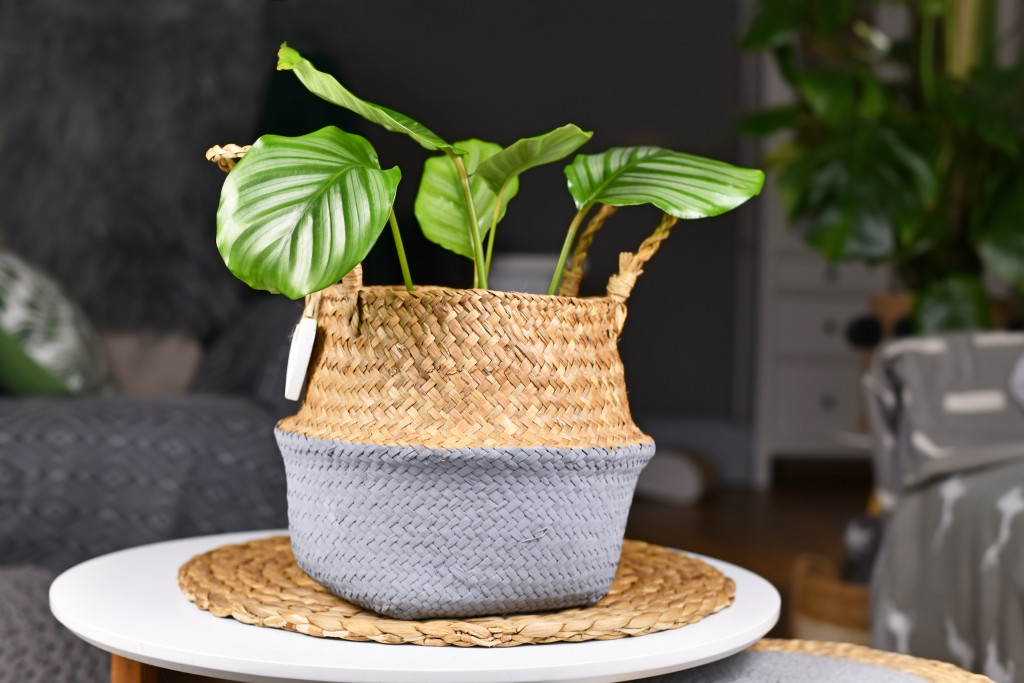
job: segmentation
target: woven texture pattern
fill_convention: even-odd
[[[251,147],[251,145],[240,146],[236,144],[230,143],[223,147],[216,145],[206,151],[206,159],[216,163],[222,171],[229,172],[233,169],[237,162]]]
[[[804,640],[789,640],[763,639],[754,645],[751,649],[758,652],[771,652],[794,653],[841,659],[880,666],[914,675],[932,683],[991,683],[991,679],[985,676],[967,672],[949,663],[870,648],[862,645]]]
[[[617,566],[628,511],[637,477],[655,450],[652,443],[614,449],[485,448],[436,449],[348,444],[304,437],[276,431],[288,478],[289,527],[298,564],[319,582],[357,605],[404,619],[533,611],[592,604],[607,593]]]
[[[48,608],[48,589],[55,576],[42,568],[26,565],[0,566],[0,683],[103,683],[109,680],[109,655],[78,638],[57,621]]]
[[[891,653],[845,643],[813,641],[762,639],[746,651],[694,668],[640,680],[646,683],[765,683],[770,682],[807,683],[992,683],[989,678],[968,673],[950,664]]]
[[[318,335],[306,397],[299,413],[280,422],[283,431],[352,443],[424,446],[434,448],[537,446],[576,448],[629,446],[651,440],[634,425],[629,410],[617,340],[626,312],[625,306],[608,298],[581,299],[477,290],[431,288],[410,292],[379,288],[348,290],[343,283],[322,291],[317,304]]]
[[[285,524],[285,474],[273,436],[273,417],[250,400],[239,397],[191,396],[158,398],[114,397],[63,400],[45,399],[0,399],[0,563],[34,563],[58,572],[89,558],[127,547],[187,536],[259,528],[278,528]]]
[[[570,261],[563,273],[562,281],[559,286],[558,295],[573,297],[578,295],[583,276],[587,253],[593,242],[597,232],[602,228],[606,220],[619,209],[614,206],[602,204],[599,210],[589,221],[586,228],[580,235],[573,250]]]
[[[312,636],[396,644],[504,647],[526,644],[616,639],[678,628],[724,609],[734,601],[734,582],[702,561],[668,549],[636,541],[624,541],[621,563],[609,594],[593,607],[537,614],[461,620],[406,621],[387,618],[361,609],[325,590],[296,566],[287,537],[281,536],[220,548],[191,559],[179,570],[178,582],[189,601],[219,617],[231,617],[248,624],[295,631]]]

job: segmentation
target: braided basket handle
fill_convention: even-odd
[[[619,272],[610,277],[607,287],[607,296],[612,299],[624,303],[629,297],[637,279],[643,272],[643,266],[658,250],[662,241],[668,236],[673,226],[678,222],[678,218],[665,213],[654,232],[643,241],[636,253],[624,252],[619,255]]]
[[[617,207],[606,204],[602,204],[599,210],[591,219],[585,229],[581,234],[572,253],[568,266],[564,272],[558,292],[560,296],[573,297],[577,296],[583,275],[584,265],[588,251],[593,242],[596,232],[601,229],[607,219],[617,211]]]
[[[251,148],[251,145],[241,146],[232,143],[222,146],[216,145],[207,150],[206,155],[207,160],[217,163],[218,167],[225,172],[231,171],[239,159],[243,157],[247,151]]]
[[[339,329],[343,332],[345,337],[351,337],[358,333],[359,325],[360,304],[357,297],[345,297],[341,305],[347,313],[340,314],[340,318],[343,322]],[[351,271],[342,278],[340,286],[345,294],[358,294],[362,287],[362,264],[357,264]],[[303,316],[318,320],[323,296],[323,290],[306,295]]]
[[[341,287],[344,293],[349,294],[357,294],[362,287],[362,268],[361,264],[357,264],[351,271],[342,278],[341,283]],[[305,298],[305,307],[303,313],[304,317],[318,318],[323,289],[307,295]]]

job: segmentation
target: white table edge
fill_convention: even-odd
[[[182,660],[178,651],[165,648],[158,642],[141,643],[138,639],[100,627],[63,608],[63,594],[70,577],[97,563],[110,562],[112,558],[177,545],[202,544],[206,549],[190,550],[187,556],[223,545],[276,534],[286,534],[288,530],[266,530],[181,539],[130,548],[89,560],[64,572],[50,586],[50,607],[57,619],[82,639],[106,651],[140,662],[178,671],[255,683],[286,681],[324,682],[329,681],[400,683],[410,681],[408,669],[374,667],[344,669],[345,678],[337,678],[338,667],[308,667],[301,678],[284,678],[275,674],[267,675],[262,668],[276,663],[225,655],[207,656],[202,664]],[[540,683],[544,682],[611,683],[659,675],[697,666],[737,653],[757,641],[775,625],[780,614],[781,600],[777,591],[764,579],[736,565],[686,551],[688,555],[699,557],[737,580],[737,588],[752,580],[760,583],[759,590],[767,590],[770,603],[757,620],[730,634],[733,645],[720,647],[706,657],[693,657],[681,667],[675,651],[664,651],[659,654],[642,653],[629,657],[590,663],[601,670],[580,673],[580,662],[552,663],[532,666],[520,661],[514,675],[500,676],[475,674],[469,678],[464,667],[436,668],[420,673],[415,680],[425,683],[464,682],[487,680],[493,683]],[[678,633],[692,633],[702,621],[674,630],[620,640],[521,646],[489,650],[500,653],[534,651],[538,648],[574,648],[573,653],[600,643],[605,646],[632,641],[662,638]],[[283,637],[317,641],[338,648],[355,646],[406,650],[463,652],[485,650],[481,648],[426,648],[414,645],[390,645],[321,639],[274,629],[259,629]],[[226,618],[222,620],[244,629],[258,628]],[[728,615],[735,605],[720,613],[708,616],[705,621]],[[217,619],[196,609],[197,614]]]

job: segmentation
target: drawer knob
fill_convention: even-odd
[[[831,413],[836,409],[838,402],[835,396],[831,393],[824,393],[819,399],[819,407],[824,412]]]
[[[839,330],[839,324],[834,318],[826,318],[822,324],[822,332],[829,337],[835,336]]]

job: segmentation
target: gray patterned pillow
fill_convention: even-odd
[[[894,494],[940,475],[1024,457],[1024,416],[1009,395],[1011,371],[1024,350],[1024,333],[992,331],[988,332],[964,332],[906,338],[886,343],[876,353],[871,371],[864,378],[867,407],[871,419],[877,479],[881,494]]]
[[[98,391],[108,380],[108,366],[98,335],[86,317],[53,280],[11,252],[0,250],[0,387],[9,392],[21,395],[56,394],[80,394]]]

